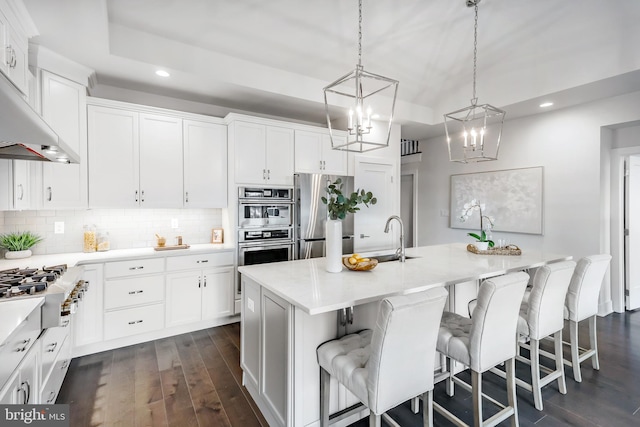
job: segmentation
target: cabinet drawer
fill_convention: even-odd
[[[228,251],[226,252],[213,253],[198,255],[176,256],[167,258],[167,271],[173,271],[189,269],[195,269],[230,265],[234,264],[234,251]]]
[[[147,306],[113,311],[105,313],[105,339],[109,340],[152,331],[160,329],[164,327],[164,304],[155,304]]]
[[[105,281],[105,295],[104,306],[105,310],[115,309],[156,302],[162,302],[164,299],[164,275],[155,275],[153,276],[147,276],[128,279],[110,280]]]
[[[5,383],[36,341],[41,331],[41,311],[39,307],[25,319],[7,342],[0,347],[0,388]]]
[[[42,345],[41,350],[42,379],[45,380],[48,376],[59,354],[61,349],[67,340],[70,334],[70,329],[68,325],[48,329],[45,331],[40,339]]]
[[[71,361],[71,346],[70,339],[66,339],[59,352],[59,357],[54,362],[52,366],[52,371],[48,378],[43,375],[43,379],[47,380],[42,385],[40,393],[40,404],[50,404],[54,403],[60,390]]]
[[[152,259],[145,259],[125,261],[111,262],[105,264],[104,273],[106,279],[110,278],[126,276],[138,276],[147,274],[162,273],[164,270],[164,258],[156,258]]]

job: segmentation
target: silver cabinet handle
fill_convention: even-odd
[[[142,293],[145,291],[141,290],[135,290],[137,291],[132,291],[128,292],[129,295],[133,295]]]
[[[15,49],[12,48],[11,51],[12,51],[12,55],[11,68],[15,68],[17,64],[17,55]]]
[[[263,179],[266,179],[266,169],[263,169]]]
[[[12,49],[11,45],[7,45],[6,48],[6,58],[5,63],[10,67],[11,67],[12,57]]]
[[[188,203],[189,203],[189,193],[187,192],[185,192],[185,202]]]
[[[142,320],[136,320],[134,321],[129,321],[128,324],[130,325],[139,324],[137,323],[141,323],[144,321]]]
[[[138,266],[134,267],[130,267],[129,270],[140,270],[144,269],[144,266]]]
[[[207,278],[208,277],[204,276],[204,285],[205,289],[207,285]]]
[[[26,404],[29,403],[30,399],[31,391],[31,387],[28,380],[23,381],[18,391],[22,391],[23,395],[23,400],[22,404]]]
[[[270,180],[270,169],[267,169],[267,179]]]
[[[361,234],[360,233],[360,238],[367,238],[371,237],[369,235]]]
[[[198,260],[197,263],[208,263],[209,260],[205,259],[206,260]]]
[[[31,340],[31,338],[27,339],[22,341],[23,346],[22,348],[18,348],[17,347],[16,352],[22,352],[26,351],[27,347],[28,347]]]
[[[63,320],[60,325],[62,327],[67,327],[69,326],[69,322],[70,322],[68,318],[64,320]]]
[[[66,360],[65,360],[60,369],[62,370],[66,370],[68,367],[70,363],[70,360],[68,359]]]
[[[53,391],[51,391],[49,395],[49,397],[46,401],[46,403],[51,403],[55,401],[55,399],[56,393]]]
[[[201,277],[198,277],[198,287],[201,288],[202,282],[202,281]]]
[[[138,190],[136,190],[135,193],[135,202],[138,202],[139,201],[138,196]]]
[[[52,348],[50,348],[46,351],[48,352],[54,352],[57,347],[58,343],[59,342],[55,342],[51,344],[48,345]]]
[[[141,192],[141,202],[144,202],[145,201],[144,196],[145,198],[145,192],[143,189]]]
[[[18,200],[23,200],[24,192],[24,188],[22,184],[18,184],[18,187],[20,191],[20,196],[19,194]]]
[[[48,186],[50,187],[47,187],[48,197],[47,196],[47,201],[51,202],[52,200],[52,187]]]

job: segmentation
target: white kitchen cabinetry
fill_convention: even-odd
[[[114,208],[118,207],[131,208],[139,207],[139,138],[138,123],[139,117],[137,113],[125,110],[91,105],[88,109],[89,207]]]
[[[33,208],[32,197],[32,170],[34,166],[31,161],[21,160],[12,160],[12,167],[13,191],[13,209],[18,210],[27,210]]]
[[[287,128],[240,121],[233,122],[234,130],[233,142],[235,146],[235,180],[236,184],[275,185],[293,185],[294,159],[294,130]]]
[[[42,164],[43,195],[42,204],[45,209],[76,208],[87,208],[87,136],[86,89],[81,85],[46,71],[41,71],[41,95],[42,115],[45,120],[60,137],[68,144],[71,149],[80,155],[80,164],[63,164],[48,162]]]
[[[223,208],[227,206],[227,126],[218,124],[188,120],[183,120],[184,175],[184,206],[191,208]]]
[[[1,60],[0,69],[17,88],[24,94],[28,95],[28,37],[21,32],[18,28],[21,26],[16,22],[11,22],[7,17],[12,15],[6,10],[0,10],[0,47],[2,51],[0,56]]]
[[[82,302],[78,307],[75,317],[74,326],[74,337],[73,346],[74,348],[103,341],[103,300],[104,296],[103,271],[103,264],[84,265],[83,279],[88,283],[87,291],[83,294]]]
[[[41,404],[50,404],[54,403],[60,390],[68,369],[71,359],[72,348],[71,341],[71,331],[69,331],[69,322],[61,326],[47,329],[43,334],[39,340],[41,344],[41,380],[39,389],[40,391],[39,399]],[[80,322],[77,316],[74,322],[74,327]]]
[[[332,150],[331,136],[325,133],[301,130],[295,130],[295,173],[315,173],[337,175],[347,175],[347,152],[342,150]],[[334,137],[346,143],[346,137],[339,136]]]
[[[164,328],[164,258],[159,258],[111,262],[106,264],[104,270],[105,279],[104,302],[105,306],[104,325],[104,336],[105,340],[115,339],[157,330]]]
[[[167,259],[166,294],[166,323],[167,327],[175,326],[233,315],[234,303],[234,280],[233,251],[214,254],[194,255],[179,257],[171,257]]]

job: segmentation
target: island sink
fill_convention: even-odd
[[[400,260],[400,255],[396,254],[387,254],[383,255],[374,255],[369,258],[372,258],[377,259],[379,263],[381,263]],[[417,257],[407,256],[406,255],[405,259],[412,259]]]

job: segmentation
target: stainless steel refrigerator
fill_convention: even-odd
[[[294,193],[296,200],[296,259],[302,259],[320,257],[325,256],[325,223],[327,219],[327,206],[321,201],[321,197],[326,195],[326,186],[340,177],[343,182],[343,193],[350,194],[353,190],[353,177],[318,174],[296,174],[294,177],[295,187]],[[353,252],[353,215],[349,213],[343,222],[343,254],[349,254]]]

